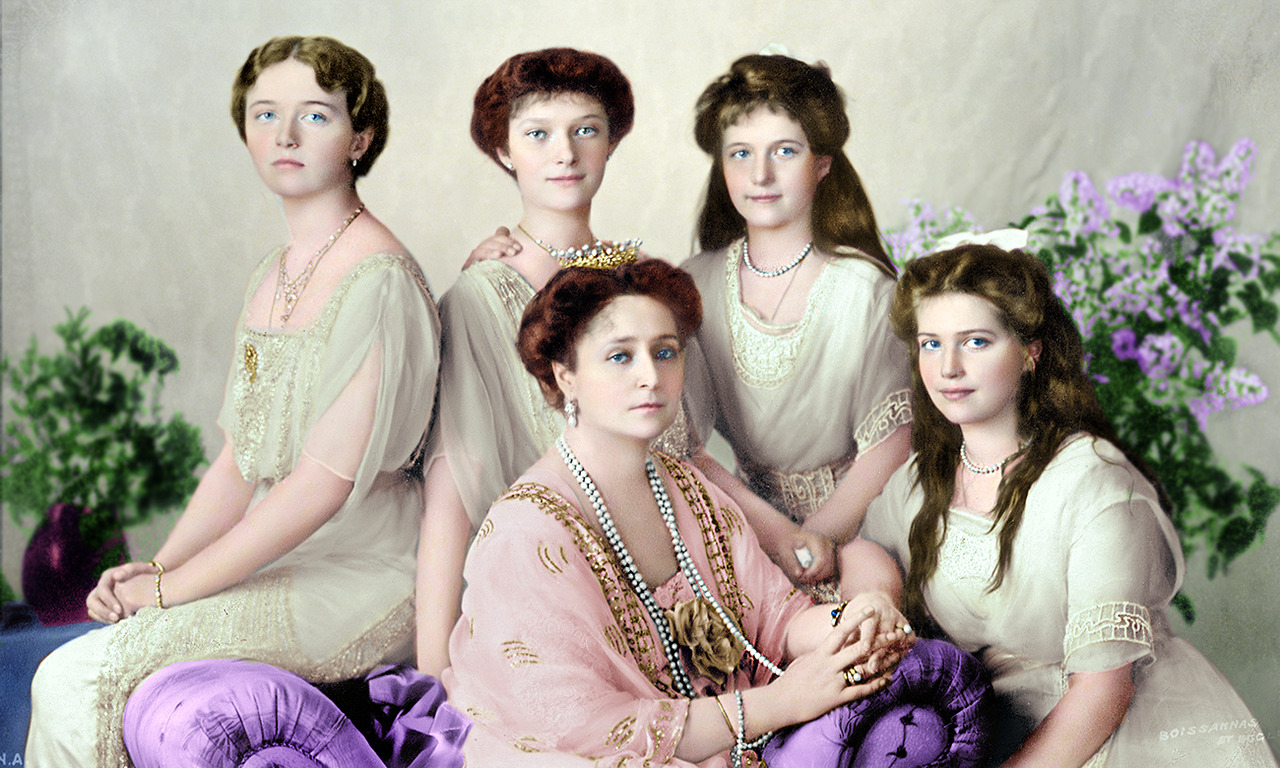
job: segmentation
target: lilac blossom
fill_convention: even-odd
[[[1098,193],[1088,175],[1081,171],[1072,171],[1067,174],[1059,190],[1059,196],[1063,204],[1066,216],[1062,226],[1069,236],[1086,235],[1096,232],[1110,234],[1113,228],[1110,218],[1110,212],[1104,197]]]
[[[1181,340],[1172,333],[1147,335],[1138,347],[1137,358],[1141,370],[1151,379],[1167,379],[1178,370],[1185,354],[1185,348]]]
[[[1130,208],[1141,213],[1150,209],[1154,203],[1157,195],[1168,191],[1176,187],[1175,183],[1157,174],[1136,172],[1111,179],[1106,185],[1107,192],[1119,205]]]

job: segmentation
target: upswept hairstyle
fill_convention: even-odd
[[[1081,431],[1113,443],[1156,488],[1166,512],[1170,506],[1157,478],[1144,461],[1120,441],[1102,411],[1089,376],[1084,372],[1083,343],[1073,320],[1053,290],[1049,270],[1039,259],[1021,250],[1006,251],[991,245],[966,245],[908,262],[899,280],[890,317],[893,330],[911,349],[914,465],[925,501],[913,521],[908,536],[910,567],[904,590],[905,611],[916,622],[928,619],[921,590],[938,566],[938,551],[946,532],[947,511],[953,498],[962,436],[960,428],[946,419],[930,398],[919,371],[918,312],[922,299],[949,293],[963,293],[983,298],[994,306],[1005,328],[1024,346],[1038,339],[1043,347],[1033,370],[1023,374],[1017,405],[1019,437],[1028,443],[1023,459],[1002,478],[993,512],[992,529],[998,528],[999,559],[989,590],[999,588],[1010,563],[1013,542],[1022,520],[1029,491],[1068,437]]]
[[[617,297],[631,295],[648,297],[665,305],[673,313],[681,346],[699,327],[702,315],[701,300],[693,279],[688,273],[659,259],[648,259],[608,270],[570,266],[557,273],[526,307],[517,339],[518,352],[527,370],[538,382],[548,402],[557,409],[564,407],[564,397],[555,380],[552,363],[559,362],[572,370],[576,368],[575,347],[591,321]]]
[[[499,149],[507,150],[509,118],[529,100],[560,94],[581,94],[598,100],[605,110],[611,144],[615,145],[631,131],[634,119],[634,102],[630,82],[615,63],[602,55],[570,48],[549,48],[541,50],[516,54],[505,61],[481,83],[474,96],[471,135],[476,145],[508,174],[514,176],[514,172],[502,165],[497,153]]]
[[[873,209],[860,178],[843,149],[851,131],[843,96],[824,63],[814,66],[787,56],[753,54],[734,61],[729,71],[712,82],[698,98],[694,140],[713,160],[696,233],[701,250],[720,249],[746,233],[746,223],[731,201],[724,179],[722,151],[725,130],[743,116],[762,106],[788,115],[801,126],[814,154],[832,157],[831,169],[818,185],[812,207],[811,223],[815,244],[825,252],[841,255],[836,246],[850,246],[869,256],[871,261],[892,277],[896,271],[882,245]]]
[[[273,65],[289,59],[300,61],[314,69],[317,84],[328,93],[342,89],[346,94],[347,110],[354,130],[358,133],[368,128],[373,128],[373,135],[368,148],[359,159],[353,170],[353,179],[366,175],[386,145],[389,132],[389,106],[383,83],[377,79],[374,65],[361,53],[333,38],[324,36],[280,36],[271,39],[251,52],[239,71],[233,84],[230,113],[242,139],[246,140],[245,122],[247,94],[263,71]]]

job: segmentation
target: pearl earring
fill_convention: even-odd
[[[564,407],[564,411],[567,423],[569,427],[576,427],[578,424],[578,406],[575,400],[567,400]]]

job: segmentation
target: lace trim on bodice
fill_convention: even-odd
[[[988,535],[975,535],[964,530],[964,525],[953,523],[947,526],[945,537],[939,550],[938,571],[959,585],[984,589],[993,577],[998,561],[998,542],[996,537]]]
[[[328,341],[346,296],[361,277],[373,271],[387,268],[389,262],[406,270],[428,302],[432,301],[426,280],[417,262],[402,254],[378,254],[366,258],[352,268],[329,298],[327,303],[308,325],[287,332],[256,329],[245,325],[242,317],[237,340],[236,376],[232,388],[235,418],[230,437],[238,470],[247,482],[256,482],[263,477],[278,481],[292,471],[296,442],[303,436],[291,434],[293,424],[308,424],[314,405],[313,399]],[[269,419],[278,426],[268,446]],[[267,471],[260,473],[263,458]]]
[[[771,389],[778,387],[792,374],[801,349],[815,318],[822,316],[831,291],[825,269],[810,289],[804,316],[798,323],[787,325],[771,325],[753,316],[752,310],[744,305],[741,300],[738,264],[741,257],[742,239],[728,247],[725,267],[727,316],[735,370],[740,380],[752,387]]]
[[[859,452],[864,453],[888,437],[900,426],[912,423],[913,417],[910,400],[910,390],[902,389],[891,393],[866,416],[855,431],[855,441]]]
[[[1087,646],[1099,643],[1122,641],[1139,644],[1148,649],[1153,649],[1153,632],[1148,608],[1140,604],[1119,601],[1103,603],[1078,611],[1071,616],[1067,624],[1064,639],[1064,655],[1068,658],[1075,652]]]

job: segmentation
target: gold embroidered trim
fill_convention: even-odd
[[[502,653],[512,668],[541,663],[541,659],[533,648],[523,641],[516,640],[501,642]]]
[[[671,696],[678,696],[668,675],[659,676],[659,659],[665,660],[662,650],[651,633],[648,615],[636,595],[628,586],[611,548],[570,504],[552,489],[537,483],[520,483],[510,488],[497,502],[511,500],[531,503],[565,527],[573,536],[577,547],[595,576],[625,641],[628,654],[635,660],[641,672],[665,694]]]
[[[825,269],[810,289],[804,316],[798,323],[787,325],[772,325],[759,320],[741,301],[738,269],[743,241],[739,240],[728,247],[725,266],[726,294],[726,308],[735,370],[740,380],[750,386],[765,389],[774,389],[784,383],[792,373],[804,342],[815,318],[822,316],[831,292],[831,284]]]
[[[518,750],[530,754],[535,754],[545,751],[537,745],[537,738],[532,736],[525,736],[517,739],[512,742],[512,746]]]
[[[742,627],[742,617],[754,606],[749,596],[741,590],[734,573],[729,534],[733,527],[740,523],[728,508],[716,506],[707,490],[694,476],[687,465],[666,454],[654,453],[666,469],[700,525],[705,553],[710,565],[712,576],[724,608],[731,613],[735,623]]]
[[[1136,643],[1148,649],[1153,649],[1153,633],[1148,609],[1141,604],[1119,601],[1099,604],[1078,611],[1070,617],[1066,627],[1064,639],[1064,654],[1067,658],[1080,649],[1094,644],[1117,641]]]
[[[568,560],[563,547],[556,547],[555,549],[544,543],[538,545],[538,552],[539,558],[548,571],[558,575],[563,574],[564,570],[563,566],[567,564]]]
[[[625,718],[614,726],[610,731],[605,740],[606,745],[616,748],[622,748],[634,738],[637,719],[634,715]]]
[[[495,526],[491,518],[486,518],[479,528],[476,535],[475,540],[480,541],[486,538],[493,533]]]
[[[511,487],[498,501],[512,500],[532,503],[561,524],[573,535],[577,547],[594,573],[615,620],[616,628],[605,628],[605,639],[613,649],[632,656],[642,673],[665,695],[674,698],[679,696],[673,684],[663,651],[650,630],[650,618],[634,592],[627,583],[611,547],[586,521],[578,511],[552,489],[537,483],[527,482]],[[739,588],[733,569],[729,533],[742,523],[728,508],[715,506],[707,489],[696,480],[686,465],[663,453],[654,453],[667,470],[698,521],[707,558],[711,565],[711,576],[723,605],[740,627],[746,611],[754,607],[750,597]]]
[[[891,393],[866,416],[855,431],[855,441],[859,452],[864,453],[891,435],[898,427],[912,423],[913,417],[910,401],[910,390],[902,389]]]

